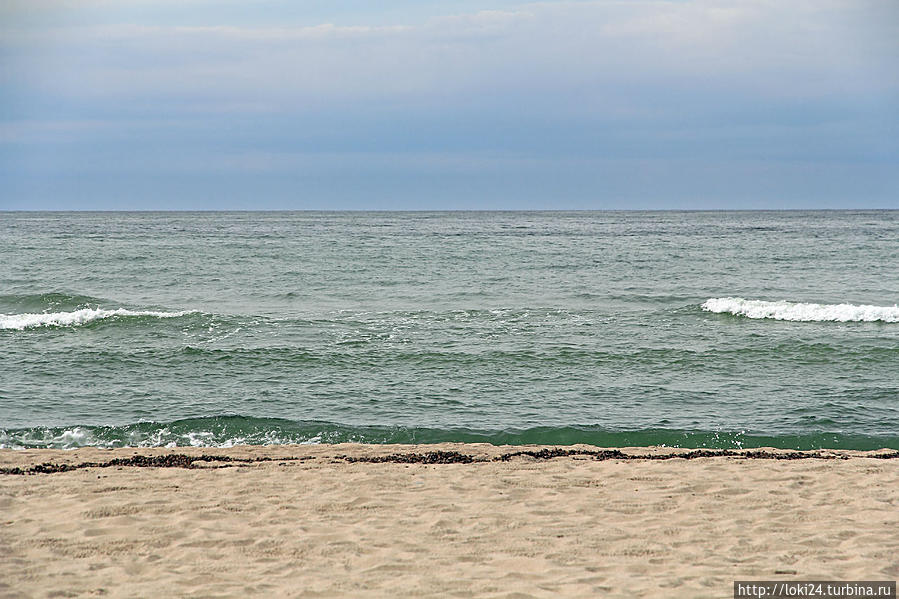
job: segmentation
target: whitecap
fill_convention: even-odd
[[[737,297],[724,297],[722,298],[710,298],[701,305],[701,309],[715,313],[727,313],[754,319],[769,319],[789,321],[814,322],[884,322],[892,323],[899,322],[899,306],[888,307],[884,306],[844,304],[824,304],[781,301],[749,300]]]
[[[191,312],[188,311],[171,312],[151,311],[138,311],[119,308],[112,310],[96,308],[85,308],[67,312],[12,314],[8,315],[0,314],[0,329],[22,330],[29,328],[48,326],[79,326],[96,320],[122,316],[148,316],[160,318],[170,318],[182,316]]]

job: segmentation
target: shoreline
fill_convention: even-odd
[[[496,446],[484,444],[372,445],[332,445],[30,450],[0,450],[0,469],[24,469],[46,463],[81,467],[47,474],[0,475],[0,543],[8,554],[0,563],[0,597],[40,597],[61,594],[119,596],[285,596],[670,597],[731,597],[733,580],[895,580],[899,575],[899,461],[895,450],[795,452],[777,449],[705,452],[664,447],[606,448],[587,446]]]

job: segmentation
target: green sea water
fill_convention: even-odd
[[[414,443],[454,441],[703,447],[899,448],[899,211],[815,212],[468,212],[0,213],[0,447],[154,446],[329,442]]]

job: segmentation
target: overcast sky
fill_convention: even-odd
[[[842,208],[899,206],[899,3],[895,0],[584,1],[525,3],[508,0],[390,0],[13,0],[0,4],[0,209],[263,209]]]

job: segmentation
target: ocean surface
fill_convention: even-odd
[[[412,443],[451,441],[703,447],[899,448],[899,211],[776,212],[466,212],[0,213],[0,447],[158,446],[341,442]]]

